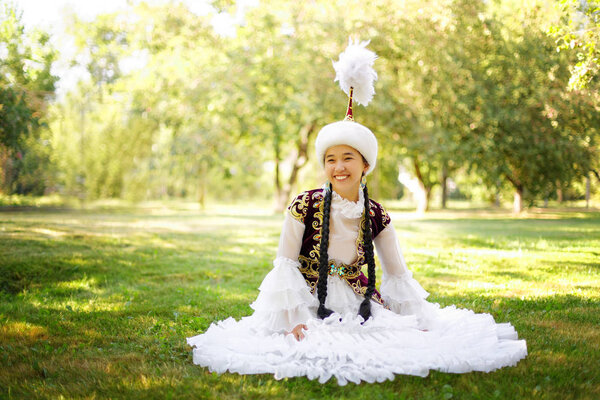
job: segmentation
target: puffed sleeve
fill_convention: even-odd
[[[382,281],[380,289],[382,297],[391,310],[399,314],[408,315],[415,315],[423,328],[430,327],[437,319],[439,306],[425,301],[429,294],[413,277],[412,272],[407,268],[393,224],[390,222],[381,233],[374,240],[378,255],[381,262],[383,272]]]
[[[274,267],[266,276],[259,288],[260,292],[256,300],[250,306],[255,310],[252,317],[261,320],[260,325],[273,332],[289,331],[298,324],[305,323],[310,317],[314,316],[318,302],[312,294],[304,278],[300,272],[298,258],[300,251],[304,229],[304,224],[298,221],[291,213],[287,212],[284,221],[277,254],[273,263]]]

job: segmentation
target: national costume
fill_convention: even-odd
[[[496,323],[490,314],[479,314],[452,306],[443,308],[426,300],[428,294],[413,277],[405,262],[392,220],[383,207],[359,190],[357,203],[347,200],[327,186],[304,192],[293,199],[285,215],[277,253],[272,269],[260,284],[258,297],[251,305],[255,313],[237,321],[231,318],[211,324],[205,333],[186,339],[193,350],[193,362],[219,373],[230,372],[242,374],[273,373],[276,379],[304,376],[324,382],[335,376],[338,384],[385,381],[399,374],[425,376],[432,370],[456,373],[475,371],[489,372],[502,367],[514,365],[527,355],[527,348],[510,323]],[[377,77],[371,67],[376,56],[366,48],[366,43],[351,43],[334,65],[340,85],[350,97],[346,120],[327,125],[320,131],[316,141],[316,153],[322,163],[326,149],[343,143],[360,152],[368,163],[367,175],[376,166],[377,140],[369,129],[353,121],[351,94],[356,93],[360,104],[367,104],[374,92],[372,82]],[[375,246],[383,273],[379,290],[375,290],[372,242]],[[307,324],[304,340],[297,341],[289,332],[300,324]],[[324,218],[328,229],[328,245],[322,249]],[[368,278],[362,271],[362,267],[370,262]],[[319,262],[324,253],[327,263]],[[366,258],[366,243],[371,251]]]

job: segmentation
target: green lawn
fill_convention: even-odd
[[[435,212],[421,218],[405,212],[391,212],[408,263],[418,281],[431,293],[430,299],[443,305],[455,305],[493,314],[498,322],[510,321],[528,342],[529,356],[516,366],[491,373],[447,374],[433,372],[426,378],[398,376],[391,383],[338,386],[334,379],[323,385],[301,378],[276,381],[271,375],[241,376],[234,374],[216,375],[194,365],[184,338],[204,331],[212,322],[231,316],[238,318],[249,314],[260,282],[269,269],[276,250],[282,217],[263,209],[218,207],[202,212],[187,204],[153,204],[139,207],[95,208],[79,211],[56,209],[0,212],[0,398],[140,398],[339,399],[478,399],[483,398],[600,399],[600,212],[537,210],[515,220],[509,213],[488,210]]]

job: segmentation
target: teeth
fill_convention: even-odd
[[[335,179],[340,180],[344,180],[349,177],[347,176],[336,176]]]

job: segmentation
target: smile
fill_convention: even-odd
[[[348,175],[338,175],[333,177],[337,180],[345,180],[350,176]]]

